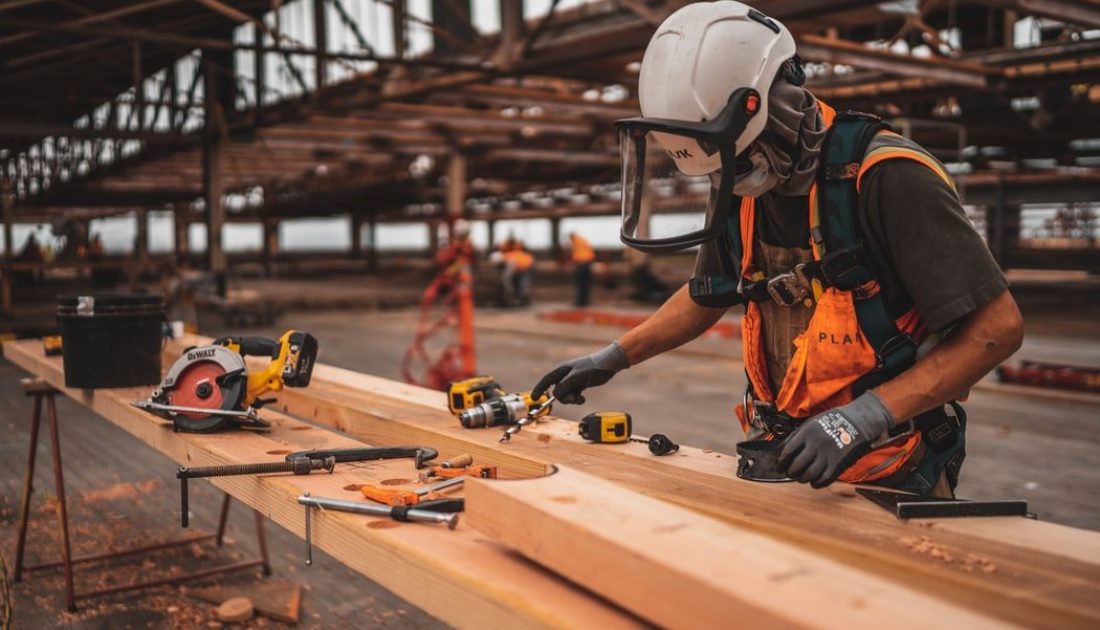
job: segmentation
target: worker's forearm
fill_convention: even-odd
[[[1007,289],[1003,294],[966,317],[944,340],[918,361],[914,367],[892,380],[874,389],[898,422],[902,421],[961,397],[986,374],[1011,355],[1020,347],[1023,335],[1023,324],[1018,308]]]
[[[694,339],[710,328],[723,316],[727,309],[723,308],[708,308],[697,305],[691,298],[686,284],[666,301],[654,314],[641,324],[623,335],[618,341],[628,358],[630,365],[635,365],[652,357],[680,346]]]

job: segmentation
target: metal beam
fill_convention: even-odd
[[[312,0],[314,28],[314,45],[319,54],[315,57],[314,90],[321,90],[327,82],[328,44],[327,37],[326,0]]]
[[[151,143],[172,144],[191,142],[188,135],[172,132],[157,132],[128,130],[113,128],[100,128],[88,127],[80,128],[59,124],[27,121],[0,120],[0,138],[12,138],[37,139],[49,136],[83,139],[101,139],[138,140]]]

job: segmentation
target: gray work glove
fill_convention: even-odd
[[[849,467],[870,449],[872,445],[889,431],[895,422],[893,415],[873,391],[867,391],[850,403],[814,417],[802,423],[786,442],[780,454],[778,465],[791,478],[803,483],[810,483],[813,488],[821,488],[832,483]]]
[[[563,363],[542,377],[532,390],[532,399],[539,400],[553,384],[553,392],[558,401],[567,404],[583,404],[585,399],[582,393],[585,389],[605,384],[618,372],[629,367],[629,360],[621,347],[616,340],[599,351]]]

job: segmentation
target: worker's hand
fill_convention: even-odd
[[[532,390],[532,399],[539,400],[553,384],[553,393],[560,402],[567,404],[583,404],[585,399],[582,393],[585,389],[605,384],[618,372],[629,367],[629,360],[617,340],[597,352],[565,362],[542,377]]]
[[[874,392],[868,391],[849,404],[829,411],[805,421],[789,438],[781,451],[778,466],[791,478],[803,483],[810,483],[813,488],[821,488],[832,483],[894,425],[894,417]]]

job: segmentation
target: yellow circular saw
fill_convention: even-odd
[[[173,421],[175,430],[189,432],[214,432],[230,426],[268,427],[268,423],[257,416],[258,409],[275,399],[261,399],[264,394],[280,391],[285,387],[304,387],[309,384],[318,349],[317,339],[307,333],[290,330],[277,340],[260,337],[224,337],[209,345],[186,349],[169,369],[160,385],[147,400],[134,401],[133,405]],[[249,372],[244,356],[270,356],[271,362],[262,370]]]

